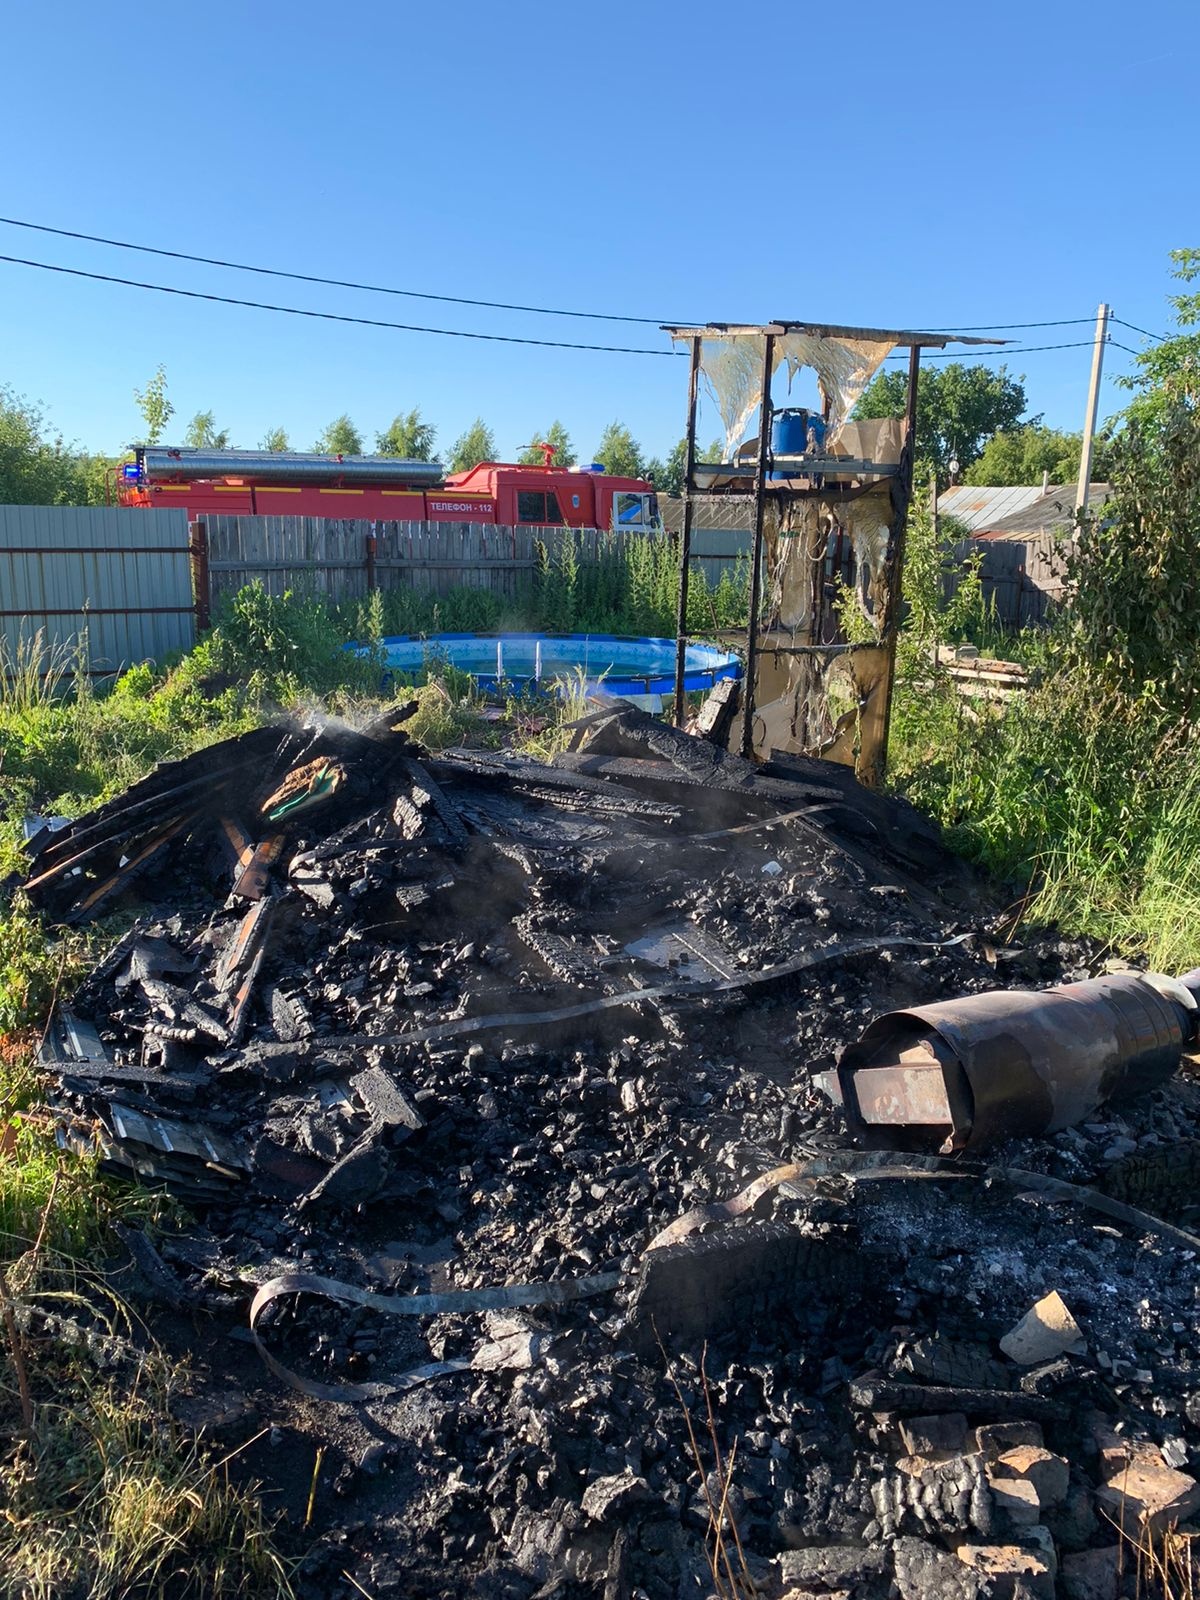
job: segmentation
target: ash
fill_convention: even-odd
[[[112,1170],[177,1194],[188,1219],[154,1242],[135,1234],[112,1276],[195,1373],[178,1415],[264,1481],[299,1552],[299,1595],[405,1595],[668,1597],[709,1595],[1118,1595],[1118,1525],[1135,1541],[1194,1515],[1200,1502],[1200,1353],[1194,1252],[1153,1223],[1190,1223],[1200,1168],[1197,1085],[1187,1074],[1080,1127],[991,1153],[988,1173],[878,1175],[853,1163],[838,1115],[813,1081],[880,1011],[991,988],[1033,987],[1091,974],[1092,951],[1061,939],[1005,945],[985,892],[917,814],[822,763],[791,760],[754,767],[630,710],[584,719],[571,751],[549,766],[462,750],[431,757],[389,722],[263,729],[167,767],[72,827],[34,839],[30,896],[60,922],[123,910],[127,929],[56,1019],[43,1053],[63,1142],[98,1144]],[[1036,1302],[1056,1293],[1078,1326],[1070,1346],[1018,1364],[999,1345]],[[1096,1188],[1149,1214],[1131,1225],[1020,1183],[1013,1168]],[[252,1337],[246,1313],[256,1287],[293,1274],[262,1309]],[[311,1527],[303,1527],[317,1446],[323,1447]],[[420,1294],[425,1314],[403,1315],[396,1303]]]

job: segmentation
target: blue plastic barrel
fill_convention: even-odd
[[[825,421],[819,414],[803,408],[790,408],[775,412],[773,419],[771,441],[773,454],[780,456],[798,456],[804,454],[809,445],[808,434],[812,431],[818,448],[823,445],[826,429]],[[772,471],[771,478],[785,478],[791,474],[784,471]]]

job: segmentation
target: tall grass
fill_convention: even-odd
[[[890,755],[892,781],[946,827],[949,843],[1008,887],[1026,922],[1054,923],[1145,959],[1156,969],[1175,972],[1200,963],[1200,776],[1194,730],[1154,715],[1146,706],[1099,694],[1080,673],[1052,673],[1026,696],[998,706],[966,702],[935,668],[905,670],[902,651]]]
[[[673,542],[663,537],[603,534],[595,556],[585,555],[583,538],[567,530],[555,550],[540,543],[530,611],[530,626],[554,632],[584,631],[660,637],[675,635],[679,578],[678,553]],[[690,569],[687,626],[690,633],[716,632],[745,623],[749,592],[749,563],[744,559],[725,571],[716,588],[710,586],[704,568],[694,561]]]
[[[5,1508],[0,1524],[0,1565],[6,1575],[6,1592],[31,1600],[204,1600],[215,1595],[284,1600],[292,1594],[288,1571],[275,1546],[272,1529],[258,1494],[232,1484],[223,1463],[183,1436],[170,1420],[165,1384],[143,1376],[132,1392],[78,1373],[60,1385],[57,1397],[40,1409],[35,1433],[0,1465],[0,1486]]]
[[[286,1596],[291,1590],[262,1507],[253,1494],[233,1487],[223,1472],[169,1423],[164,1374],[135,1391],[95,1379],[85,1355],[42,1336],[34,1345],[21,1338],[6,1313],[0,1344],[0,1369],[11,1364],[18,1382],[0,1378],[0,1564],[5,1592],[28,1597],[144,1597],[225,1594]],[[34,1033],[56,995],[70,990],[89,948],[86,935],[49,934],[17,894],[0,903],[0,1284],[6,1303],[29,1295],[94,1327],[103,1286],[65,1264],[112,1254],[115,1220],[144,1221],[161,1214],[164,1203],[136,1190],[115,1194],[90,1157],[60,1153],[40,1112]],[[28,809],[76,812],[143,775],[153,763],[248,724],[256,714],[243,690],[205,688],[203,659],[164,678],[138,667],[96,691],[81,652],[50,647],[40,633],[0,652],[0,874],[18,869],[22,859],[20,819]],[[46,1260],[55,1262],[53,1283],[47,1280]]]
[[[1078,615],[1060,615],[1051,627],[998,633],[993,612],[985,603],[977,566],[960,573],[949,597],[944,579],[948,557],[923,508],[910,519],[906,594],[910,606],[899,646],[889,759],[892,782],[945,826],[950,843],[1003,884],[1026,922],[1057,923],[1172,972],[1200,963],[1200,775],[1196,773],[1197,730],[1191,717],[1163,704],[1152,683],[1114,682],[1066,649],[1079,626]],[[1004,704],[965,700],[934,659],[934,645],[965,640],[1027,662],[1034,688]]]
[[[1127,810],[1128,820],[1122,833],[1105,837],[1106,829],[1077,825],[1072,834],[1048,851],[1041,865],[1040,882],[1030,912],[1040,919],[1070,924],[1122,948],[1142,951],[1154,969],[1178,973],[1200,963],[1200,779],[1190,756],[1168,753],[1158,774]]]

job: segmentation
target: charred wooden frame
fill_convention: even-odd
[[[888,330],[780,320],[763,326],[711,323],[699,328],[666,327],[665,332],[691,345],[682,532],[680,536],[674,721],[680,727],[685,718],[684,663],[688,639],[687,614],[696,476],[697,403],[704,341],[748,337],[762,339],[763,361],[759,400],[759,438],[753,469],[736,462],[723,464],[722,475],[749,488],[753,495],[752,569],[745,674],[742,680],[739,747],[744,756],[753,753],[760,659],[764,653],[814,657],[814,666],[828,661],[832,649],[852,658],[851,674],[862,689],[862,702],[871,701],[873,714],[860,716],[857,750],[849,757],[861,781],[878,787],[885,774],[897,637],[901,612],[905,533],[912,492],[920,349],[945,347],[948,343],[993,344],[1004,342],[951,334]],[[869,483],[829,487],[830,470],[814,474],[810,464],[795,463],[801,475],[790,479],[772,478],[771,391],[777,340],[792,334],[821,338],[887,341],[910,352],[899,466],[863,460],[839,459],[840,476],[870,479]],[[890,508],[877,639],[873,644],[829,646],[819,638],[820,614],[814,605],[810,638],[773,647],[762,644],[761,598],[767,504],[773,498],[783,513],[787,507],[814,497],[838,505],[861,496],[882,480],[889,484]],[[839,741],[830,752],[830,759],[847,760],[845,744]],[[824,554],[813,557],[815,585]]]

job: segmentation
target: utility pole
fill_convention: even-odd
[[[1102,302],[1098,309],[1086,418],[1083,433],[1080,468],[1075,503],[1076,514],[1086,511],[1090,486],[1094,436],[1096,427],[1104,345],[1106,340],[1110,307]]]
[[[934,545],[938,547],[939,537],[938,494],[936,468],[931,472],[930,487],[930,513],[932,533]]]

